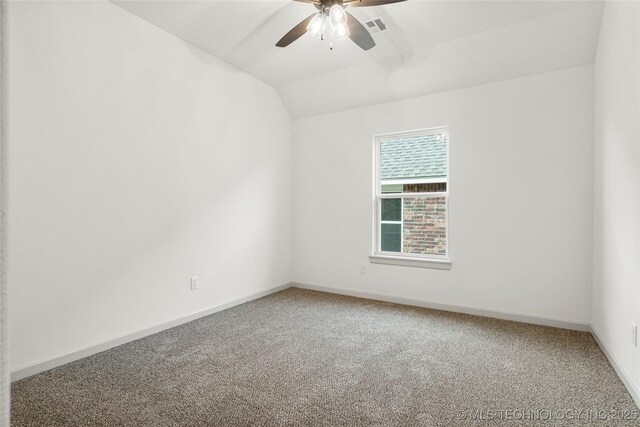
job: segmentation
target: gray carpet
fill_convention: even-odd
[[[290,289],[195,321],[14,383],[12,387],[12,427],[100,426],[111,427],[126,426],[359,426],[570,425],[639,425],[635,404],[590,335],[585,333],[371,301],[297,289]]]

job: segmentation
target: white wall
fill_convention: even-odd
[[[592,218],[592,66],[572,69],[294,121],[294,280],[303,283],[451,305],[477,308],[588,324],[590,320]],[[450,248],[454,264],[450,271],[370,264],[367,274],[359,274],[360,263],[368,263],[372,236],[372,138],[373,134],[432,127],[450,125],[451,194],[450,199]]]
[[[8,322],[8,302],[6,266],[6,246],[7,238],[6,217],[7,195],[7,180],[6,149],[7,145],[5,97],[6,93],[7,83],[5,76],[7,39],[7,31],[5,7],[5,3],[0,3],[0,426],[4,427],[10,425],[10,380]]]
[[[631,381],[638,397],[640,389],[640,351],[631,344],[631,322],[640,323],[640,2],[606,2],[595,65],[594,164],[594,227],[593,300],[592,322],[595,330]]]
[[[10,3],[9,111],[10,143],[10,307],[12,368],[16,368],[230,301],[286,283],[290,278],[291,220],[291,121],[274,89],[107,2]],[[189,290],[190,276],[200,276],[200,291]]]

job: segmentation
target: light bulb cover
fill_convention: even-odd
[[[348,27],[346,23],[340,23],[336,24],[332,23],[332,40],[336,41],[341,40],[345,38],[350,36],[350,32]]]
[[[346,23],[347,19],[347,16],[345,11],[342,6],[338,5],[339,4],[335,4],[329,9],[329,14],[331,21],[333,24],[337,24]]]
[[[309,23],[306,29],[308,33],[310,33],[313,37],[318,38],[322,38],[324,30],[325,24],[325,14],[321,13],[316,14]]]

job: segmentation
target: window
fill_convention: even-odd
[[[374,251],[370,261],[382,263],[446,268],[450,265],[448,245],[448,203],[449,193],[448,172],[449,166],[448,156],[449,134],[447,127],[427,130],[385,135],[375,137],[375,152]]]

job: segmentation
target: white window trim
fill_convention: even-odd
[[[425,258],[417,258],[406,256],[376,255],[370,255],[369,258],[370,262],[374,264],[380,264],[413,267],[417,267],[435,269],[450,270],[452,265],[451,260],[447,259]]]
[[[373,193],[373,240],[372,253],[369,257],[371,263],[440,269],[450,269],[452,264],[449,234],[449,225],[450,209],[449,204],[451,175],[449,158],[450,142],[449,125],[439,127],[375,135],[373,139],[373,168],[374,172]],[[409,137],[413,135],[421,135],[425,133],[437,133],[447,132],[447,180],[438,179],[433,182],[447,182],[447,191],[435,193],[381,193],[382,184],[380,162],[380,143],[386,139],[401,137]],[[380,200],[386,198],[430,198],[446,196],[446,255],[436,255],[406,254],[394,252],[385,252],[380,250],[381,221],[380,216]],[[394,180],[398,183],[408,183],[407,180]],[[384,184],[390,184],[393,180],[385,180]],[[430,180],[422,180],[425,182]]]

